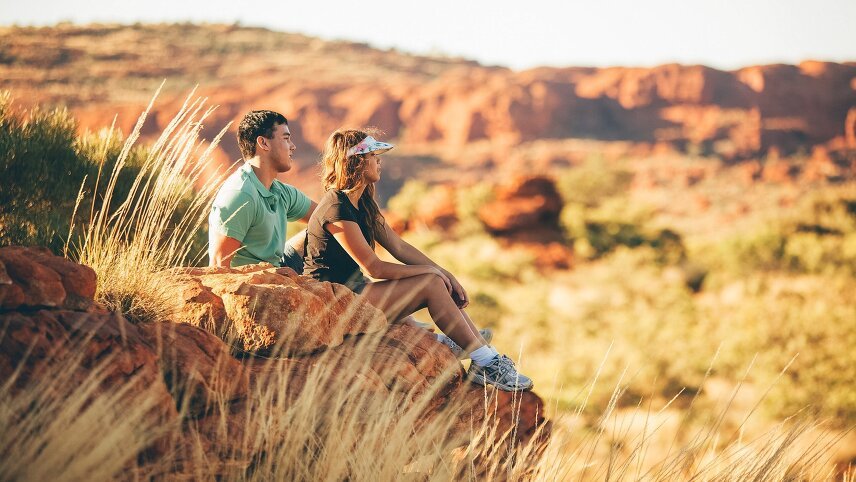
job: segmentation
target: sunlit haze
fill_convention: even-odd
[[[666,63],[704,64],[725,69],[768,63],[796,63],[808,59],[854,62],[856,53],[856,2],[844,0],[753,0],[738,2],[687,0],[659,0],[557,1],[501,2],[482,0],[437,0],[429,2],[375,1],[349,2],[269,2],[152,0],[144,2],[123,2],[92,0],[86,2],[1,0],[0,21],[3,25],[49,25],[64,21],[79,23],[102,22],[184,22],[237,23],[322,37],[367,42],[376,47],[471,58],[486,64],[502,65],[520,69],[543,65],[648,66]]]

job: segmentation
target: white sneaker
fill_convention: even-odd
[[[492,385],[504,391],[524,391],[531,390],[533,383],[531,379],[519,373],[511,359],[504,355],[497,355],[488,365],[481,367],[474,363],[471,364],[467,372],[467,378],[474,383],[481,385]]]

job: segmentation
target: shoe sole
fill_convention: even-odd
[[[488,382],[483,375],[479,374],[472,375],[468,373],[467,378],[469,381],[478,385],[485,386],[489,385],[497,388],[504,391],[511,392],[518,392],[528,391],[532,390],[534,383],[530,382],[528,386],[523,387],[515,386],[515,387],[508,385]]]

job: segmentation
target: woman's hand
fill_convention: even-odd
[[[462,309],[469,305],[469,298],[464,288],[452,274],[446,270],[440,269],[446,275],[450,282],[451,286],[450,293],[458,308]]]
[[[444,270],[431,266],[428,267],[431,273],[435,274],[441,278],[446,286],[446,288],[451,295],[453,292],[453,286],[447,272],[444,272]]]

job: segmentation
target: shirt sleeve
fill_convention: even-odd
[[[359,220],[354,209],[342,202],[336,202],[330,204],[322,217],[324,226],[328,223],[342,221],[351,221],[359,224]]]
[[[226,236],[233,238],[239,241],[243,241],[252,223],[255,214],[254,207],[251,196],[241,191],[227,191],[224,196],[216,198],[209,219],[209,228],[212,232],[215,230]]]
[[[311,205],[310,199],[303,193],[291,185],[283,184],[284,189],[283,191],[287,207],[286,216],[288,221],[293,221],[301,219],[306,215]]]

